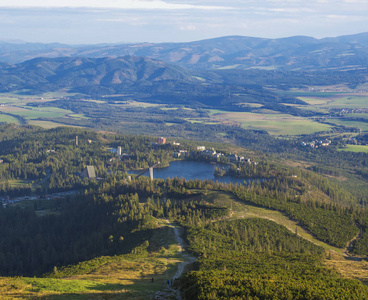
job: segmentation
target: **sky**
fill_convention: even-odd
[[[11,41],[20,40],[30,42],[78,44],[160,42],[186,42],[231,35],[237,35],[270,38],[277,38],[301,35],[321,38],[368,32],[368,0],[229,0],[225,1],[213,0],[203,0],[199,1],[185,0],[0,0],[0,40]]]

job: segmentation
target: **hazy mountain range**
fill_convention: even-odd
[[[86,57],[90,58],[117,57],[128,55],[141,56],[157,59],[189,69],[209,69],[230,68],[245,69],[254,68],[269,69],[302,70],[337,69],[346,70],[368,67],[368,32],[360,34],[330,38],[316,39],[311,37],[299,36],[276,39],[272,39],[236,36],[230,36],[186,43],[166,43],[154,44],[150,43],[128,44],[110,44],[75,46],[60,44],[15,43],[5,42],[0,42],[0,61],[10,63],[17,63],[38,57],[54,58],[59,57]]]

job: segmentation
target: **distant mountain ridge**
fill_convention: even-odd
[[[156,44],[150,43],[74,46],[59,44],[36,44],[28,43],[24,44],[0,42],[0,62],[17,63],[37,57],[86,57],[90,58],[117,57],[128,55],[141,56],[162,60],[189,69],[217,69],[226,68],[247,69],[252,68],[269,69],[302,70],[336,69],[345,70],[368,67],[368,33],[349,35],[332,38],[315,39],[311,37],[301,36],[273,39],[238,36],[229,36],[186,43],[160,43]]]
[[[86,89],[96,86],[106,87],[127,87],[135,84],[159,81],[176,80],[189,82],[193,79],[189,72],[179,67],[171,65],[165,62],[143,57],[125,56],[124,57],[112,58],[107,57],[103,58],[63,57],[65,58],[36,58],[16,65],[6,64],[0,64],[0,92],[26,89],[30,89],[38,93],[44,91],[73,88],[77,89],[82,87]]]

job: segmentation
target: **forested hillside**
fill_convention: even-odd
[[[247,184],[240,185],[180,178],[155,179],[151,181],[146,177],[128,176],[126,170],[146,168],[159,160],[164,167],[168,165],[177,146],[168,143],[160,146],[153,144],[154,138],[72,128],[42,129],[38,127],[1,125],[0,146],[2,194],[4,206],[0,208],[0,225],[2,229],[0,244],[0,276],[41,276],[52,288],[56,281],[73,276],[89,276],[104,264],[113,270],[116,261],[127,255],[133,260],[135,255],[165,253],[161,234],[163,222],[174,222],[184,230],[187,248],[197,259],[189,272],[179,279],[175,285],[185,297],[196,299],[236,299],[243,296],[252,299],[269,298],[275,295],[281,299],[364,299],[368,294],[367,288],[356,280],[343,278],[338,271],[325,266],[325,259],[332,259],[325,249],[299,236],[298,232],[281,224],[237,211],[237,205],[250,205],[269,211],[275,211],[307,232],[315,239],[358,261],[367,257],[367,209],[359,203],[355,195],[324,176],[329,169],[304,169],[288,166],[262,153],[223,144],[207,143],[226,153],[235,150],[250,153],[257,163],[241,162],[233,163],[228,169],[229,174],[246,179],[256,179]],[[193,142],[183,140],[180,146],[196,154],[186,159],[216,162],[213,158],[203,158]],[[79,173],[88,165],[95,166],[97,178],[80,178]],[[71,190],[71,195],[36,199],[35,195],[43,197],[46,193]],[[364,170],[364,159],[359,156],[350,158],[355,163],[361,162]],[[255,132],[246,139],[250,142],[263,133]],[[116,152],[118,145],[123,149],[120,159]],[[6,196],[23,198],[12,202]],[[226,204],[224,199],[231,197],[232,205]],[[332,150],[318,152],[321,157]],[[40,284],[35,277],[31,284]],[[349,161],[335,156],[343,162]],[[226,157],[222,162],[230,162]]]
[[[308,69],[336,68],[349,69],[351,65],[356,68],[367,67],[367,33],[343,36],[332,38],[317,39],[305,36],[298,36],[274,39],[239,36],[229,36],[185,43],[148,43],[132,44],[92,45],[79,47],[59,44],[22,44],[2,43],[0,49],[0,61],[13,63],[20,62],[36,57],[55,57],[66,56],[99,57],[131,55],[150,57],[194,69],[213,69],[228,66],[240,69],[252,68],[257,67],[261,68],[300,69]]]

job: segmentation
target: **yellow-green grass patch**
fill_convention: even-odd
[[[337,253],[342,254],[344,249],[337,248],[327,244],[319,240],[314,237],[302,227],[300,226],[298,222],[290,219],[285,215],[278,211],[265,208],[259,207],[250,203],[246,203],[238,199],[233,195],[223,192],[210,192],[204,200],[215,204],[221,206],[229,208],[231,212],[230,220],[232,219],[257,218],[262,218],[274,221],[276,223],[284,226],[292,232],[297,231],[297,234],[313,243],[318,245],[322,247],[327,250],[334,251]]]
[[[150,241],[150,245],[155,244],[158,250],[148,253],[147,248],[139,246],[140,251],[135,254],[129,254],[107,257],[100,257],[71,266],[57,269],[45,278],[30,278],[24,277],[10,278],[4,277],[0,278],[0,294],[4,299],[8,298],[27,299],[31,298],[38,299],[147,299],[153,299],[155,292],[165,290],[167,286],[167,280],[172,279],[177,270],[178,264],[186,259],[179,252],[179,246],[176,241],[173,229],[168,226],[167,222],[157,220],[158,228],[154,231],[154,236]]]
[[[95,100],[89,99],[87,100],[83,100],[83,101],[96,103],[99,104],[103,104],[107,102],[105,101],[99,100]]]
[[[235,104],[242,107],[246,107],[259,108],[263,106],[262,104],[258,103],[237,103],[239,104]]]
[[[16,117],[4,114],[0,114],[0,122],[10,123],[21,124],[21,122]]]
[[[59,91],[43,93],[40,97],[43,98],[47,98],[51,99],[56,98],[68,97],[77,95],[79,93],[71,93],[66,90],[59,90]]]
[[[354,121],[342,119],[328,119],[329,122],[338,125],[340,125],[348,127],[358,128],[366,132],[368,131],[368,122],[362,121],[358,121],[354,120]]]
[[[90,119],[84,115],[84,114],[69,114],[69,117],[80,119]]]
[[[44,117],[45,118],[52,118],[63,117],[69,114],[73,114],[73,112],[72,111],[54,107],[47,107],[27,108],[15,106],[9,106],[5,105],[7,106],[2,106],[0,107],[0,111],[7,113],[9,113],[23,117],[30,120]]]
[[[178,107],[160,107],[161,110],[167,111],[174,110],[178,110]]]
[[[20,186],[30,184],[33,182],[30,180],[14,179],[12,180],[10,180],[8,181],[11,186]]]
[[[338,271],[346,278],[350,278],[362,281],[364,284],[368,285],[368,261],[364,260],[358,260],[346,258],[331,251],[326,254],[326,259],[324,263],[328,267],[334,269]]]
[[[215,125],[219,123],[215,121],[214,120],[210,121],[206,119],[195,119],[185,118],[183,119],[193,124],[195,123],[204,124],[211,125]]]
[[[47,129],[49,129],[59,127],[74,127],[83,128],[82,126],[68,125],[60,123],[50,121],[34,120],[29,120],[27,123],[27,124],[41,127]]]
[[[324,105],[328,104],[331,100],[325,98],[311,97],[299,97],[297,98],[311,105]]]
[[[141,102],[130,100],[128,101],[126,101],[126,105],[136,107],[144,107],[142,108],[151,107],[155,107],[162,106],[161,104],[149,103],[145,102]]]
[[[264,130],[273,135],[292,135],[311,134],[316,132],[327,131],[331,129],[330,125],[320,123],[307,119],[284,114],[263,114],[244,112],[238,112],[234,113],[226,113],[213,115],[212,119],[224,122],[233,122],[240,123],[244,129],[255,130]]]
[[[368,153],[368,146],[364,145],[347,145],[343,148],[337,149],[340,151],[358,152]]]
[[[331,107],[353,108],[367,108],[368,98],[368,96],[364,95],[360,96],[361,95],[346,95],[348,96],[334,97],[331,99],[334,101],[329,102],[328,106]]]

